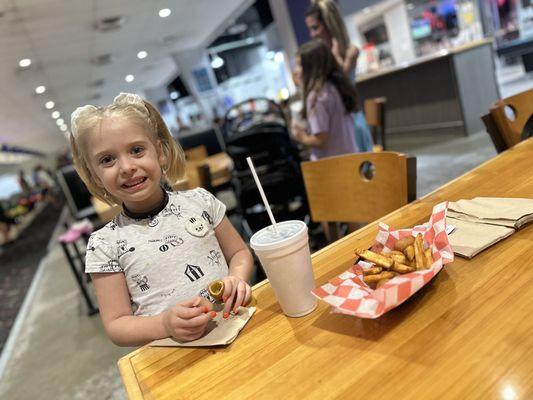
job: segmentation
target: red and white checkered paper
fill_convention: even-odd
[[[331,280],[326,284],[313,290],[312,293],[317,297],[333,306],[332,312],[352,315],[364,318],[377,318],[401,304],[426,284],[442,269],[443,265],[453,261],[454,255],[446,231],[446,214],[448,202],[443,202],[434,207],[429,222],[423,225],[418,225],[411,229],[391,230],[388,225],[380,222],[377,237],[372,249],[373,251],[386,253],[394,249],[394,245],[397,240],[411,235],[415,236],[419,233],[423,234],[425,246],[429,246],[432,250],[434,262],[429,269],[396,276],[378,289],[372,290],[363,280],[363,267],[365,263],[360,261],[348,270]]]

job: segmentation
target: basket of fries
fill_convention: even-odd
[[[315,296],[331,305],[333,313],[341,313],[366,318],[377,318],[404,302],[426,284],[442,269],[443,265],[452,262],[454,257],[446,230],[446,221],[447,201],[434,206],[429,222],[409,229],[392,230],[388,225],[380,222],[378,234],[371,249],[355,249],[356,262],[351,268],[312,291]]]

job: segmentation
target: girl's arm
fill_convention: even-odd
[[[98,300],[100,313],[107,335],[118,346],[140,346],[155,340],[172,336],[180,340],[192,340],[200,337],[203,333],[207,324],[213,317],[209,312],[213,307],[208,301],[202,298],[194,298],[176,305],[163,313],[153,316],[133,316],[130,300],[125,278],[123,273],[95,273],[91,275]]]
[[[294,138],[299,142],[303,144],[308,146],[320,148],[324,147],[327,142],[329,138],[329,133],[325,132],[321,132],[317,134],[313,135],[308,134],[306,131],[298,127],[293,127],[292,130]]]
[[[333,38],[332,43],[332,47],[331,49],[332,53],[345,74],[349,76],[352,70],[354,70],[356,66],[359,53],[359,49],[354,45],[350,45],[346,51],[344,59],[340,54],[339,46],[337,40]]]
[[[247,282],[250,278],[253,266],[253,259],[250,251],[241,237],[235,229],[227,217],[225,216],[218,226],[215,229],[215,234],[229,267],[229,273],[228,277],[224,278],[225,288],[223,296],[224,305],[224,315],[227,315],[232,307],[235,312],[239,306],[246,304],[251,295],[251,289]]]

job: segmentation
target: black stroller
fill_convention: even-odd
[[[289,135],[286,120],[281,107],[269,99],[261,98],[248,100],[234,106],[227,112],[223,122],[226,151],[234,162],[234,171],[233,182],[238,203],[238,212],[243,216],[243,228],[249,236],[271,223],[245,158],[251,157],[275,217],[279,221],[294,219],[302,220],[308,223],[310,218],[300,166],[299,150]]]

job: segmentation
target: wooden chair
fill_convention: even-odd
[[[328,222],[330,233],[334,228],[333,222],[351,222],[366,223],[376,220],[408,203],[416,198],[416,158],[408,158],[403,154],[392,152],[380,152],[378,153],[358,153],[325,158],[317,161],[305,162],[301,164],[308,201],[313,222]],[[414,171],[410,177],[408,171]],[[335,231],[331,236],[335,237]]]
[[[490,137],[494,145],[497,152],[500,153],[508,149],[506,142],[505,142],[501,133],[492,116],[489,111],[489,113],[481,117],[481,118],[486,128],[486,130]]]
[[[504,99],[498,100],[490,109],[490,116],[493,121],[483,119],[490,135],[497,135],[495,130],[496,128],[501,138],[499,146],[495,144],[498,151],[502,141],[509,148],[533,134],[533,88],[526,91]],[[493,124],[490,128],[487,124]],[[489,130],[492,130],[492,134]]]
[[[372,98],[364,101],[364,111],[366,120],[372,134],[373,140],[375,144],[374,151],[379,151],[386,150],[385,125],[386,97],[380,97],[378,98]]]
[[[201,145],[199,146],[193,147],[189,149],[184,151],[186,158],[187,161],[199,161],[203,160],[208,157],[208,153],[205,145]]]

